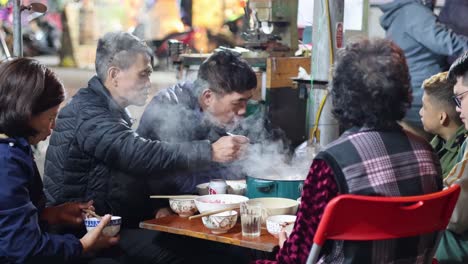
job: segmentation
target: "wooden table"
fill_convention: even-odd
[[[182,218],[176,215],[155,219],[153,219],[140,222],[140,228],[154,230],[193,237],[208,240],[244,247],[268,252],[272,252],[275,247],[278,246],[278,239],[267,232],[266,228],[262,228],[260,237],[250,238],[242,236],[240,223],[237,224],[225,234],[212,234],[209,229],[205,227],[200,219],[189,220],[186,218]]]

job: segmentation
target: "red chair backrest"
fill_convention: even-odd
[[[314,243],[322,247],[326,239],[341,240],[376,240],[400,238],[412,236],[444,230],[447,226],[460,192],[460,187],[455,184],[451,187],[439,192],[419,196],[397,197],[383,197],[352,195],[349,194],[337,196],[329,202],[325,210],[322,218],[314,237]]]

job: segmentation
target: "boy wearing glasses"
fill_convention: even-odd
[[[455,183],[460,185],[461,192],[447,228],[442,236],[435,256],[439,263],[468,263],[468,154],[466,151],[466,143],[464,143],[461,148],[457,159],[458,163],[453,168],[444,179],[444,186],[450,186]],[[453,63],[449,71],[449,78],[455,82],[453,99],[456,105],[456,111],[460,114],[460,118],[466,128],[468,128],[468,100],[466,99],[468,96],[468,51]]]
[[[442,72],[431,77],[423,82],[423,89],[422,106],[419,113],[424,130],[427,132],[435,135],[431,142],[432,146],[436,152],[440,160],[444,178],[457,162],[458,152],[466,137],[466,130],[458,114],[455,109],[456,107],[454,100],[452,100],[454,80],[448,79],[448,72]]]

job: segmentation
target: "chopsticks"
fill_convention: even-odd
[[[97,214],[93,211],[88,209],[83,209],[83,211],[90,215],[91,215],[99,219],[99,220],[102,219],[102,216],[101,216]]]
[[[196,195],[151,195],[150,198],[157,199],[172,199],[194,199],[200,196]]]
[[[190,220],[198,218],[205,216],[207,216],[223,212],[237,209],[240,207],[238,206],[232,206],[234,207],[230,207],[222,209],[205,212],[197,215],[190,216],[188,219]]]
[[[279,225],[284,228],[285,227],[291,224],[294,224],[296,222],[294,221],[285,222],[287,221],[280,223]]]

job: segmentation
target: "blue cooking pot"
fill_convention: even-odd
[[[246,176],[246,186],[247,184],[246,193],[247,197],[251,198],[270,197],[281,197],[285,198],[296,199],[301,196],[304,180],[282,180],[262,179],[250,176]]]

